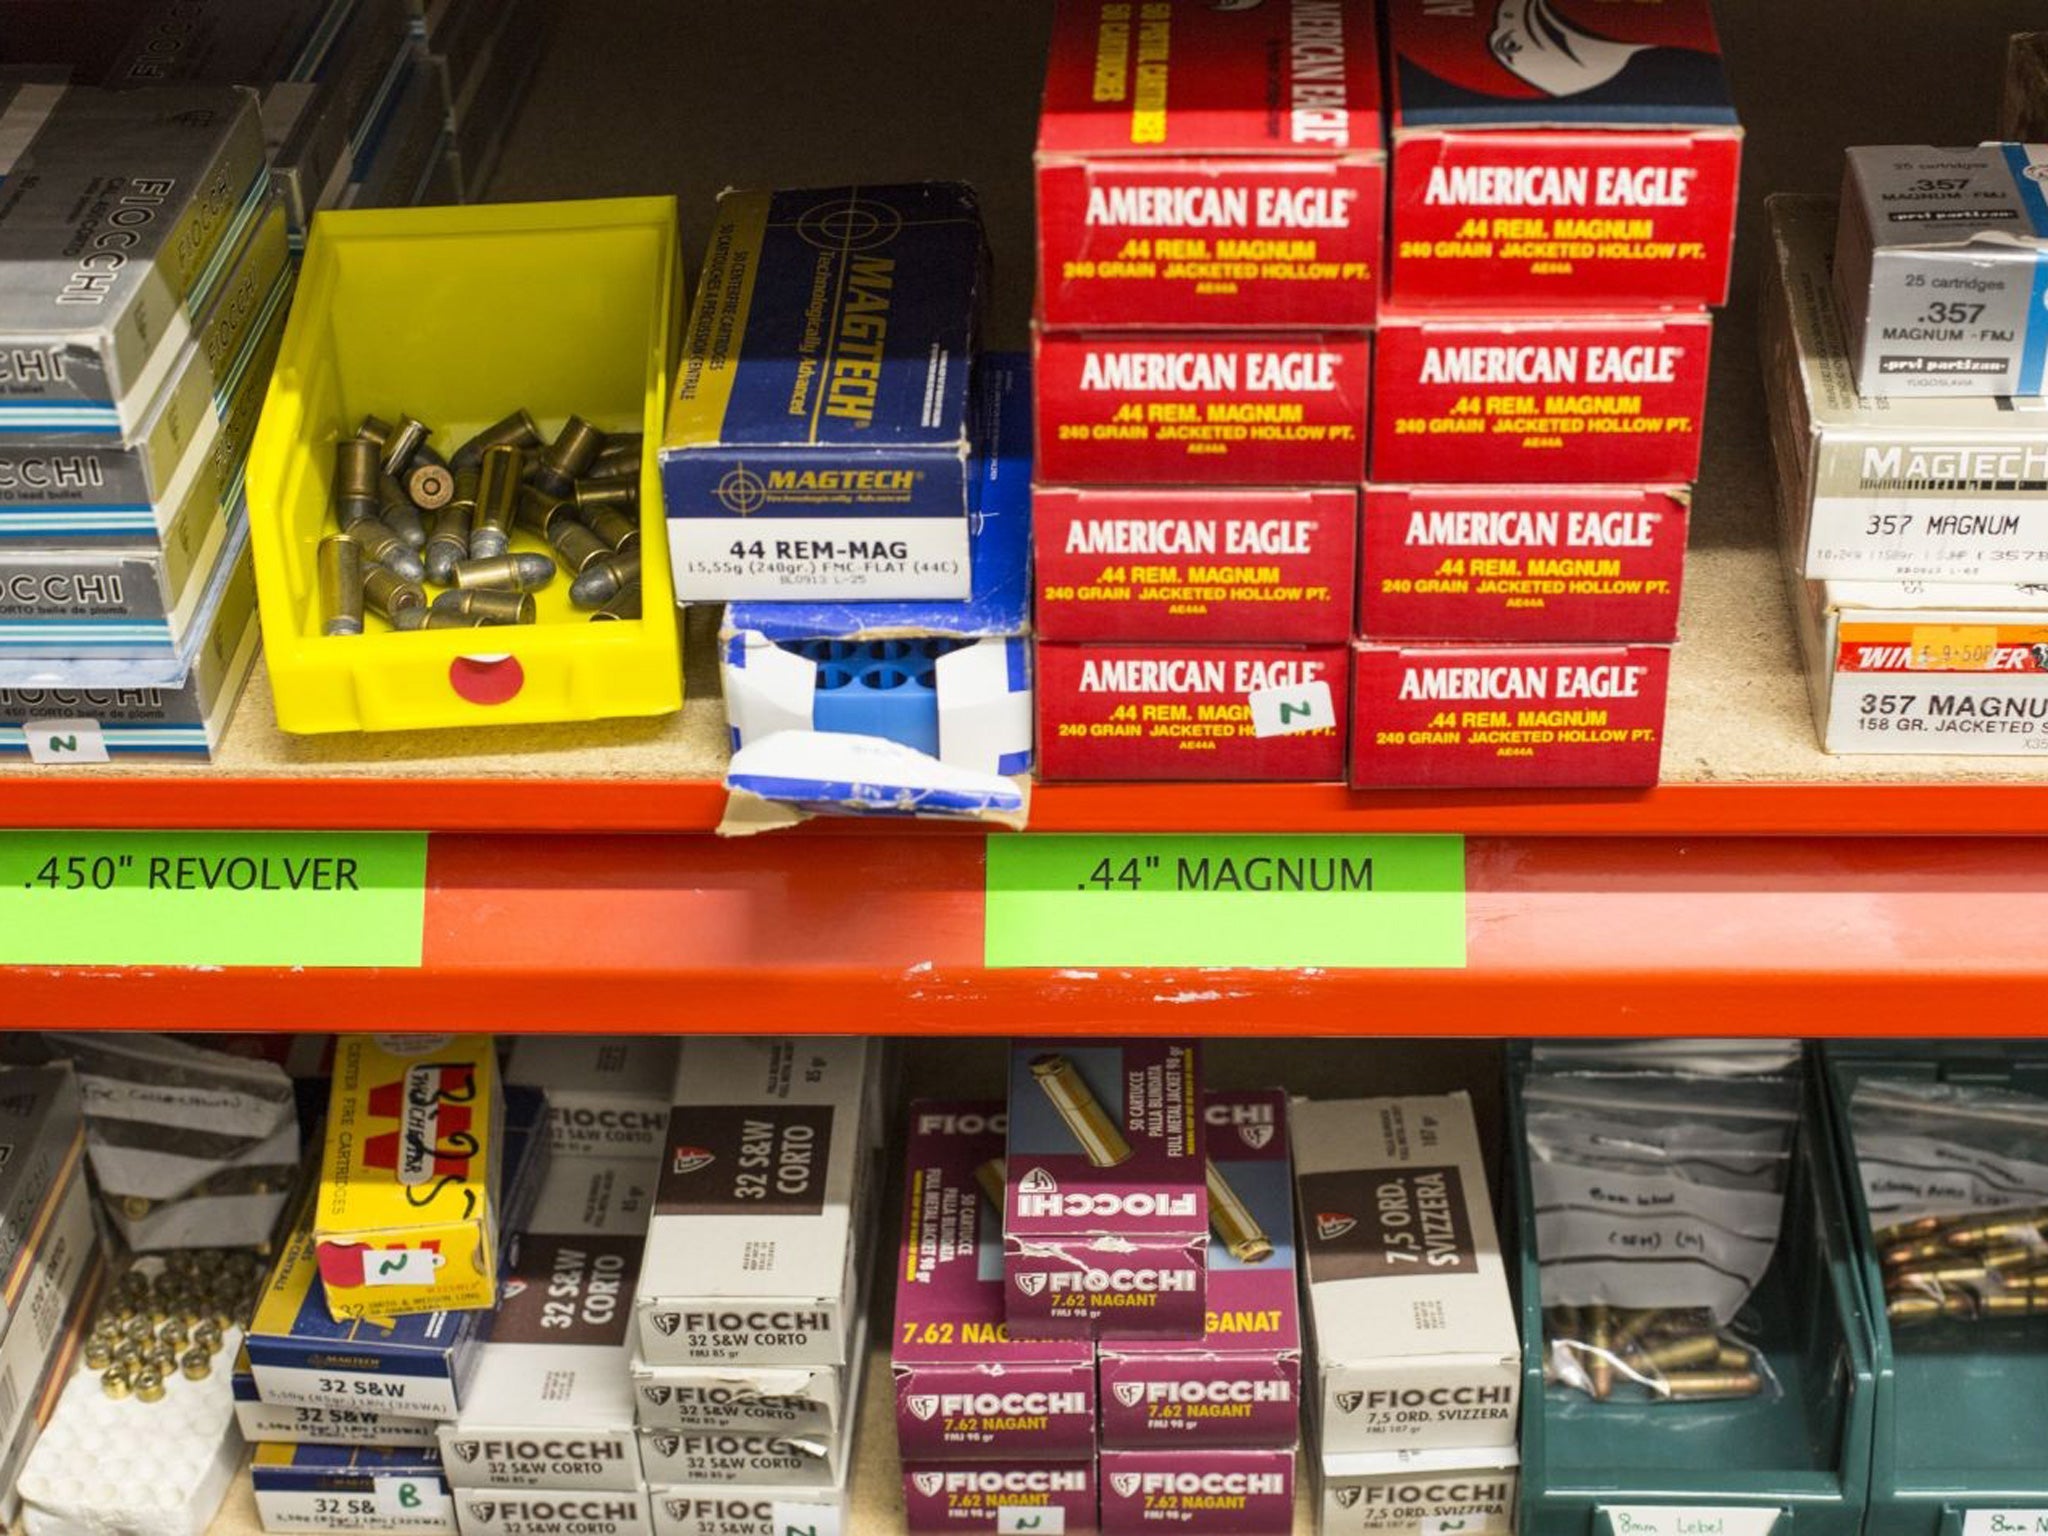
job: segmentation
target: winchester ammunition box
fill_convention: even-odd
[[[1327,1536],[1431,1536],[1453,1530],[1484,1536],[1506,1536],[1514,1529],[1519,1486],[1517,1449],[1510,1446],[1386,1452],[1321,1458],[1318,1485],[1319,1528]]]
[[[1765,389],[1779,474],[1791,491],[1790,545],[1808,579],[2030,582],[2048,578],[2048,402],[2041,399],[1925,398],[1867,401],[1859,398],[1830,274],[1837,205],[1833,198],[1778,196],[1767,201],[1774,266],[1761,285]]]
[[[828,1438],[838,1433],[854,1402],[849,1388],[857,1382],[861,1364],[793,1370],[650,1367],[635,1361],[632,1380],[638,1423],[649,1431],[769,1433],[785,1437]]]
[[[633,1492],[642,1485],[630,1376],[632,1299],[643,1246],[641,1238],[589,1234],[542,1234],[528,1231],[518,1239],[494,1325],[481,1351],[466,1405],[457,1421],[439,1426],[442,1455],[451,1487]]]
[[[1293,1529],[1295,1494],[1295,1452],[1291,1446],[1283,1449],[1201,1449],[1103,1450],[1099,1463],[1101,1536],[1136,1536],[1166,1526],[1227,1536],[1287,1536]]]
[[[1005,1324],[1003,1214],[981,1182],[980,1170],[1005,1155],[1008,1118],[1002,1101],[918,1101],[910,1105],[903,1225],[898,1257],[891,1359],[900,1454],[911,1461],[1084,1460],[1096,1451],[1097,1402],[1094,1347],[1086,1340],[1015,1338]]]
[[[679,598],[690,599],[801,597],[857,600],[968,596],[969,396],[988,261],[975,194],[959,183],[724,193],[685,340],[660,460]]]
[[[1288,332],[1218,334],[1058,332],[1039,327],[1034,334],[1038,413],[1035,476],[1042,483],[1063,485],[1354,486],[1364,478],[1371,345],[1365,334]]]
[[[1209,1207],[1202,1150],[1200,1048],[1192,1041],[1130,1040],[1101,1043],[1022,1041],[1011,1046],[1003,1234],[1007,1329],[1014,1338],[1186,1336],[1199,1329],[1203,1320]]]
[[[458,1536],[453,1500],[436,1454],[407,1449],[307,1444],[258,1444],[249,1471],[262,1529],[270,1533],[401,1532],[411,1536]]]
[[[1627,309],[1716,305],[1727,297],[1741,141],[1708,0],[1654,0],[1622,8],[1596,0],[1546,0],[1533,4],[1445,4],[1440,0],[1386,0],[1392,123],[1389,297],[1403,306],[1511,310],[1522,306]]]
[[[1036,649],[1040,776],[1047,781],[1177,779],[1322,781],[1342,778],[1350,712],[1349,655],[1344,646],[1141,644],[1116,645],[1042,644]]]
[[[1847,331],[1855,388],[1865,397],[1924,395],[2041,395],[2048,387],[2048,200],[2042,189],[2048,173],[2048,147],[2011,143],[1962,148],[1864,147],[1848,149],[1834,263],[1834,285]]]
[[[1514,1444],[1520,1352],[1470,1100],[1462,1095],[1296,1102],[1291,1106],[1296,1193],[1320,1401],[1318,1420],[1323,1455]]]
[[[1688,487],[1374,486],[1365,488],[1357,632],[1370,639],[1540,642],[1676,640],[1691,495]]]
[[[43,1255],[36,1240],[39,1210],[47,1204],[49,1192],[64,1187],[85,1149],[78,1084],[68,1068],[50,1066],[0,1070],[0,1221],[0,1338],[4,1336],[15,1309]]]
[[[1114,1484],[1107,1451],[1262,1448],[1291,1452],[1300,1437],[1301,1338],[1285,1096],[1276,1090],[1207,1093],[1203,1100],[1203,1132],[1211,1200],[1206,1311],[1203,1334],[1191,1339],[1103,1341],[1099,1351],[1104,1486]]]
[[[1042,320],[1053,327],[1361,327],[1371,324],[1380,280],[1386,166],[1375,17],[1368,0],[1291,0],[1285,5],[1164,5],[1137,11],[1124,0],[1066,0],[1057,7],[1035,158],[1038,217],[1038,294]]]
[[[651,1536],[648,1494],[643,1490],[605,1491],[562,1489],[506,1490],[456,1487],[453,1497],[460,1536]]]
[[[1372,416],[1372,482],[1384,484],[1480,483],[1517,485],[1688,483],[1696,477],[1700,456],[1712,323],[1704,312],[1544,315],[1532,312],[1456,317],[1388,306],[1378,333]]]
[[[1049,641],[1149,641],[1340,642],[1350,637],[1358,536],[1358,497],[1353,489],[1135,490],[1038,486],[1033,491],[1037,635]]]
[[[871,1041],[848,1038],[758,1036],[681,1041],[663,1164],[636,1298],[638,1358],[650,1366],[830,1366],[846,1363],[856,1319],[870,1125],[879,1084],[879,1052]]]
[[[673,1039],[651,1036],[543,1035],[516,1039],[504,1072],[507,1083],[530,1085],[547,1093],[549,1138],[554,1157],[644,1158],[651,1171],[665,1142],[677,1047]]]
[[[156,758],[205,761],[217,750],[255,658],[258,640],[254,567],[248,551],[246,511],[238,505],[232,515],[226,541],[184,642],[171,662],[83,659],[0,667],[0,757],[26,756],[35,763],[68,764]],[[143,1222],[128,1237],[141,1246]]]
[[[993,1536],[1015,1531],[1059,1531],[1064,1536],[1088,1536],[1099,1529],[1096,1468],[1093,1459],[1070,1463],[905,1463],[902,1472],[906,1527],[911,1536],[941,1536],[945,1533],[978,1532]]]
[[[237,1424],[245,1440],[256,1443],[355,1445],[396,1449],[429,1450],[437,1447],[437,1421],[387,1414],[375,1410],[334,1407],[291,1406],[262,1403],[245,1354],[238,1361],[232,1380]]]
[[[263,188],[263,144],[254,96],[226,87],[170,86],[137,93],[21,86],[0,100],[7,140],[28,145],[0,170],[0,273],[0,420],[11,434],[84,438],[127,438],[184,355],[192,320],[212,298],[245,223],[254,216]]]
[[[496,1300],[502,1111],[495,1040],[482,1035],[404,1037],[344,1036],[337,1043],[313,1240],[327,1306],[337,1321],[491,1307]]]
[[[1362,641],[1354,648],[1352,716],[1361,723],[1352,740],[1350,781],[1355,787],[1640,786],[1657,782],[1663,743],[1671,648],[1665,645],[1550,645],[1384,644]]]
[[[720,1487],[704,1488],[654,1488],[649,1490],[654,1536],[840,1536],[848,1496],[846,1488],[826,1489]]]

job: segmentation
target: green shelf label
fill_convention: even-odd
[[[1461,836],[1264,835],[1023,835],[993,835],[987,842],[985,963],[990,967],[1456,968],[1465,965],[1465,865]]]
[[[427,834],[394,832],[256,832],[0,831],[0,964],[121,966],[418,967],[422,960]]]

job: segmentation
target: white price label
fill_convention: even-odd
[[[1999,1509],[1972,1509],[1964,1512],[1962,1519],[1962,1536],[2048,1536],[2048,1509],[2003,1508]]]
[[[1330,685],[1324,681],[1314,681],[1291,687],[1274,687],[1246,693],[1245,699],[1250,711],[1254,736],[1260,738],[1283,736],[1336,728],[1336,719]]]
[[[363,1258],[363,1281],[366,1286],[432,1286],[436,1280],[436,1272],[441,1260],[440,1255],[429,1249],[390,1249],[368,1251]]]
[[[1614,1536],[1768,1536],[1781,1519],[1783,1511],[1775,1507],[1692,1505],[1620,1506],[1604,1505]]]
[[[30,761],[37,764],[104,764],[111,760],[98,722],[87,720],[30,720],[24,722],[22,728]]]
[[[840,1536],[840,1511],[837,1505],[813,1504],[775,1500],[771,1505],[771,1517],[775,1536]]]
[[[395,1522],[410,1522],[447,1516],[451,1501],[438,1479],[427,1477],[377,1477],[372,1479],[372,1492],[378,1518]]]
[[[1038,1506],[998,1506],[996,1512],[996,1536],[1064,1536],[1065,1509],[1056,1505]]]
[[[1510,1527],[1509,1522],[1482,1515],[1432,1516],[1423,1518],[1417,1523],[1421,1536],[1488,1536],[1492,1533],[1507,1531]]]

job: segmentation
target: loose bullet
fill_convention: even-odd
[[[518,592],[531,592],[541,590],[550,584],[556,573],[554,562],[548,556],[531,553],[511,553],[489,558],[479,558],[457,563],[452,572],[454,584],[461,589],[489,589]]]
[[[587,609],[601,606],[624,588],[637,582],[640,575],[640,562],[637,553],[626,552],[611,554],[584,567],[570,584],[570,598],[576,606]]]
[[[363,611],[364,605],[363,548],[354,539],[332,534],[322,539],[317,550],[316,571],[322,618],[322,634],[326,636],[361,635],[364,627]]]

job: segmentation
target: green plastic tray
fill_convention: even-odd
[[[1522,1410],[1521,1536],[1811,1536],[1855,1536],[1862,1524],[1869,1475],[1874,1389],[1870,1324],[1857,1280],[1834,1146],[1827,1132],[1817,1063],[1808,1072],[1808,1109],[1797,1140],[1783,1234],[1770,1268],[1749,1302],[1760,1344],[1782,1389],[1778,1397],[1719,1403],[1653,1404],[1600,1403],[1545,1385],[1542,1308],[1522,1099],[1528,1052],[1519,1047],[1510,1059],[1510,1114],[1524,1363]],[[1623,1520],[1617,1511],[1646,1506],[1685,1506],[1648,1526]]]
[[[1993,1513],[2029,1512],[2030,1521],[2004,1523],[2048,1532],[2048,1320],[1938,1324],[1893,1332],[1883,1314],[1881,1273],[1869,1236],[1871,1224],[1859,1179],[1846,1180],[1859,1276],[1874,1324],[1877,1394],[1868,1523],[1869,1536],[1960,1536],[1972,1511],[1971,1536],[1999,1528]],[[1901,1076],[1983,1084],[2048,1095],[2048,1048],[2034,1043],[1916,1042],[1896,1044],[1833,1043],[1824,1049],[1833,1131],[1844,1169],[1854,1169],[1854,1152],[1847,1114],[1850,1093],[1864,1075]]]

